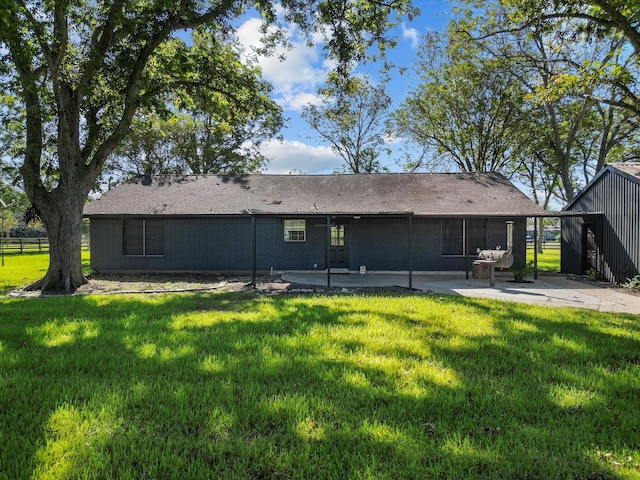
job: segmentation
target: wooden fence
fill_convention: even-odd
[[[26,237],[5,237],[0,239],[0,245],[5,253],[11,253],[9,252],[17,253],[18,250],[21,253],[34,253],[36,252],[41,253],[49,251],[49,242],[47,237],[28,238]],[[88,248],[88,240],[83,238],[82,243],[83,249]]]

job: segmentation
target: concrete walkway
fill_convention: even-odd
[[[562,275],[539,275],[538,279],[529,283],[514,283],[509,281],[513,274],[500,272],[496,274],[495,288],[489,287],[489,279],[466,279],[464,273],[413,273],[412,287],[417,290],[441,294],[449,294],[480,298],[485,298],[551,306],[566,306],[592,309],[610,312],[640,314],[640,296],[631,295],[618,288],[608,288]],[[367,273],[363,275],[356,273],[332,274],[330,279],[332,287],[352,288],[363,287],[387,287],[392,286],[409,287],[408,273]],[[282,276],[283,281],[304,285],[327,286],[327,272],[285,272]]]

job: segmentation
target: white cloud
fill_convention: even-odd
[[[263,144],[261,148],[261,152],[272,159],[264,173],[275,174],[287,174],[295,171],[299,171],[305,174],[329,174],[343,165],[342,159],[334,154],[329,147],[321,146],[314,146],[303,143],[299,141],[292,141],[286,140],[281,142],[273,140]]]
[[[403,22],[401,26],[402,30],[402,37],[409,40],[411,44],[412,48],[416,49],[419,44],[419,35],[418,31],[414,28],[408,28]]]
[[[301,111],[304,106],[308,104],[318,105],[322,99],[315,93],[291,90],[293,91],[283,93],[280,100],[280,105],[286,105],[287,110]]]
[[[242,47],[247,48],[245,49],[258,48],[261,44],[262,32],[260,31],[262,23],[259,18],[251,18],[246,21],[237,29],[236,36]]]
[[[286,30],[286,35],[293,48],[289,49],[280,48],[273,56],[258,56],[257,60],[265,79],[273,84],[273,97],[285,110],[300,110],[303,105],[314,100],[316,89],[325,79],[331,65],[325,61],[321,54],[321,45],[316,43],[312,47],[308,46],[305,39],[298,34],[296,28],[293,26]],[[261,46],[260,19],[252,18],[243,23],[237,30],[237,39],[247,52]],[[280,55],[284,55],[285,59],[281,60]],[[320,37],[315,36],[314,41]]]

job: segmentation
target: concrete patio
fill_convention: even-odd
[[[551,306],[573,307],[593,309],[601,311],[640,314],[640,297],[627,293],[622,289],[584,281],[564,275],[540,275],[529,283],[515,283],[508,281],[514,277],[508,272],[497,272],[495,286],[490,288],[488,279],[466,279],[464,273],[435,273],[413,273],[412,278],[412,288],[419,291],[482,298],[487,298]],[[342,274],[332,273],[330,277],[331,286],[345,288],[398,286],[409,288],[408,273],[368,273],[364,274],[354,273]],[[327,286],[327,272],[283,272],[282,279],[286,282],[304,285]]]

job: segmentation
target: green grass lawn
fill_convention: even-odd
[[[0,295],[4,295],[17,288],[30,284],[43,277],[47,270],[49,262],[49,253],[29,253],[21,254],[18,252],[5,252],[4,257],[4,266],[0,266]],[[82,252],[82,261],[85,268],[88,272],[89,264],[89,251],[85,249]]]
[[[557,309],[448,296],[263,296],[235,293],[144,295],[0,299],[0,479],[132,478],[220,479],[526,479],[640,479],[640,327],[637,316],[571,309]]]
[[[558,243],[553,244],[543,245],[543,253],[538,253],[538,257],[537,259],[539,271],[559,272],[561,267],[560,258],[560,253],[561,251]],[[527,261],[533,261],[534,257],[534,253],[533,246],[529,245],[527,247]]]

